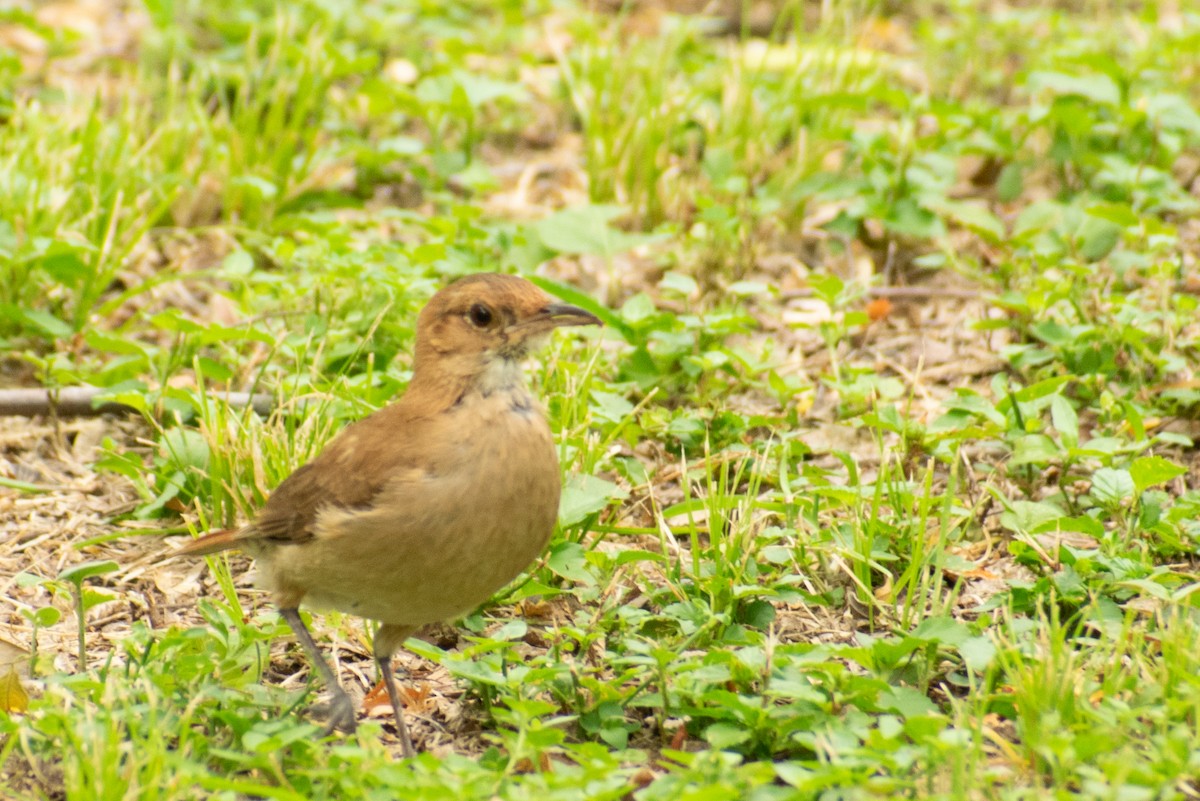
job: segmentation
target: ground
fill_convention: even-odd
[[[95,386],[122,408],[99,415],[0,416],[0,784],[12,797],[849,798],[1199,797],[1200,482],[1197,281],[1200,9],[1187,2],[1023,5],[1018,3],[488,4],[158,4],[96,0],[31,5],[0,13],[0,347],[0,387],[19,389]],[[420,760],[404,765],[372,663],[369,624],[339,614],[315,615],[313,627],[368,723],[349,739],[321,740],[320,681],[260,591],[248,558],[166,559],[179,538],[239,522],[342,426],[404,391],[416,310],[442,284],[478,269],[517,271],[605,318],[603,332],[560,338],[528,368],[558,435],[565,485],[559,530],[545,556],[480,612],[424,631],[397,660]],[[263,413],[223,402],[229,392],[259,394]]]

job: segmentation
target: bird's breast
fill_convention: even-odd
[[[467,394],[428,431],[436,442],[413,443],[422,453],[388,479],[369,507],[353,509],[327,507],[317,516],[315,538],[302,546],[281,546],[272,556],[271,574],[277,586],[303,586],[308,602],[392,623],[418,625],[466,613],[517,576],[544,549],[556,521],[562,483],[551,431],[538,405],[524,389],[496,391]]]

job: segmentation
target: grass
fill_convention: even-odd
[[[34,3],[0,12],[0,337],[4,382],[50,388],[90,383],[140,412],[139,421],[5,423],[0,498],[0,596],[0,788],[14,798],[851,799],[875,797],[1193,799],[1200,793],[1200,462],[1197,458],[1197,193],[1199,9],[1188,3],[780,2],[769,21],[666,13],[667,4],[339,2],[144,2],[118,13],[62,15]],[[530,371],[557,431],[565,484],[558,531],[541,561],[479,611],[410,642],[405,695],[424,754],[408,764],[373,706],[357,735],[324,739],[305,711],[321,696],[285,627],[252,588],[241,560],[149,567],[165,536],[236,524],[347,422],[385,403],[408,383],[415,312],[440,285],[463,273],[515,270],[604,317],[603,333],[558,339]],[[368,628],[334,613],[313,622],[352,690],[372,685]],[[227,391],[271,392],[278,408],[265,418],[222,402]]]

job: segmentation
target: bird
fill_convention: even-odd
[[[241,548],[256,560],[259,579],[333,695],[326,733],[355,731],[356,709],[299,614],[299,606],[340,611],[380,622],[372,648],[389,697],[404,757],[415,756],[392,670],[392,656],[412,633],[425,624],[452,619],[470,612],[519,575],[542,552],[554,531],[562,486],[557,451],[544,410],[527,387],[521,363],[559,327],[602,324],[597,316],[577,306],[559,302],[527,279],[505,274],[483,273],[463,277],[435,293],[417,316],[412,378],[403,396],[342,430],[314,459],[295,470],[274,490],[252,520],[239,528],[208,532],[171,554],[194,556]]]

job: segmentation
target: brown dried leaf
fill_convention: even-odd
[[[0,671],[16,671],[27,676],[30,655],[27,649],[0,637]]]

